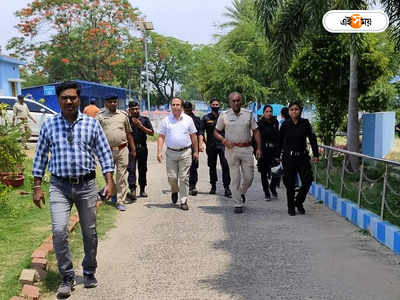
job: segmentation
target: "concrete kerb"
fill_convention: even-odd
[[[321,201],[329,208],[348,220],[348,221],[364,230],[368,231],[375,239],[389,248],[399,255],[400,255],[400,227],[394,225],[386,221],[381,220],[379,216],[365,209],[360,208],[354,203],[346,199],[339,197],[336,193],[329,189],[325,189],[321,184],[313,183],[310,190],[310,194],[318,200],[316,201]]]

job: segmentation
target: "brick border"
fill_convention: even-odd
[[[30,299],[39,300],[40,296],[40,288],[33,285],[37,280],[42,280],[46,278],[47,274],[47,267],[48,263],[47,258],[49,253],[53,251],[53,245],[52,234],[49,237],[45,239],[39,247],[34,250],[31,256],[31,265],[32,269],[27,269],[22,270],[20,275],[28,271],[33,269],[37,274],[32,279],[32,284],[23,284],[23,288],[20,296],[13,296],[10,300],[26,299]],[[68,231],[69,233],[73,231],[79,222],[79,217],[77,211],[75,214],[70,216],[68,227]],[[96,206],[97,211],[103,204],[103,202],[98,200]]]
[[[375,239],[389,248],[398,255],[400,255],[400,227],[394,225],[389,222],[383,220],[377,215],[365,209],[357,207],[359,206],[353,202],[339,196],[333,191],[329,189],[325,189],[323,185],[313,182],[309,194],[316,198],[318,200],[323,202],[329,208],[348,220],[348,221],[364,230],[367,230]]]

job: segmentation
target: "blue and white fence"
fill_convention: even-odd
[[[395,214],[398,212],[400,204],[396,206],[396,201],[388,201],[388,195],[393,196],[400,197],[400,193],[397,193],[390,183],[390,176],[397,178],[400,165],[399,162],[376,158],[361,154],[327,146],[320,146],[324,149],[327,160],[327,165],[325,177],[325,184],[317,183],[318,173],[316,167],[314,173],[315,179],[310,190],[310,194],[318,200],[322,202],[328,207],[355,225],[368,232],[377,240],[391,249],[400,256],[400,227],[394,225],[388,222],[383,219],[385,211],[394,216],[400,218],[400,214]],[[358,189],[358,198],[356,203],[342,197],[349,184],[345,177],[346,173],[351,173],[353,177],[358,173],[359,179],[357,183]],[[340,171],[340,186],[337,192],[329,188],[333,186],[331,176],[333,169],[332,156],[338,156],[343,155]],[[375,166],[377,162],[384,163],[384,173],[374,179],[368,178],[366,170],[366,160],[372,160],[371,165]],[[379,186],[383,187],[378,198],[368,202],[365,195],[366,188],[371,187],[376,189]],[[359,158],[361,167],[356,171],[349,171],[347,166],[348,164],[348,158],[353,155]],[[362,207],[362,200],[370,203],[375,202],[375,205],[379,205],[381,209],[380,216]]]
[[[341,197],[331,190],[325,188],[323,185],[313,182],[309,193],[319,201],[321,201],[332,210],[352,223],[360,228],[368,231],[377,240],[391,249],[400,256],[400,227],[391,224],[391,223],[384,221],[377,215],[363,208],[359,208],[357,204]]]

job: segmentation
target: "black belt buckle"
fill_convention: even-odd
[[[80,182],[80,180],[81,176],[72,176],[74,177],[69,177],[69,182],[72,184],[79,184]]]
[[[300,152],[290,151],[290,156],[300,156],[306,153],[304,152]]]

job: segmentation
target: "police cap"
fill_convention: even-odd
[[[118,99],[118,95],[117,95],[113,93],[109,94],[107,94],[104,98],[105,101],[114,99]]]

